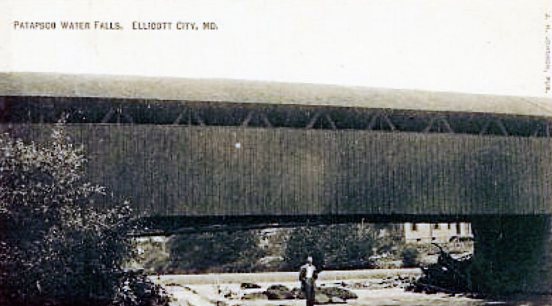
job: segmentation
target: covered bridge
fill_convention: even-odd
[[[89,175],[91,180],[109,187],[115,194],[130,199],[137,212],[157,217],[178,216],[192,217],[355,216],[401,219],[454,218],[488,214],[529,215],[552,213],[552,160],[550,134],[551,103],[544,99],[427,92],[408,90],[374,89],[298,84],[157,78],[86,76],[18,73],[0,75],[1,122],[4,128],[27,138],[40,139],[49,134],[50,126],[64,114],[68,115],[67,129],[77,143],[84,143],[89,159]]]
[[[339,222],[362,219],[377,221],[429,221],[464,220],[472,222],[476,240],[475,250],[480,269],[489,273],[488,280],[512,284],[513,292],[550,292],[552,281],[552,236],[550,216],[552,212],[552,143],[550,137],[552,101],[548,99],[329,86],[216,80],[13,73],[0,75],[0,122],[3,130],[26,139],[42,141],[62,114],[67,114],[67,130],[75,142],[84,144],[89,160],[88,179],[110,188],[116,195],[129,199],[137,212],[154,220],[173,222],[219,224],[230,222],[245,224],[315,220],[322,222]]]

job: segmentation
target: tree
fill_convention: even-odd
[[[19,139],[14,139],[7,134],[0,134],[0,305],[42,305],[48,303],[58,305],[99,305],[111,303],[124,282],[123,264],[132,253],[132,242],[126,235],[133,225],[129,203],[116,204],[112,197],[107,195],[104,188],[85,181],[84,176],[86,162],[83,147],[77,147],[70,143],[60,124],[53,131],[51,138],[42,144],[26,143]],[[93,202],[106,203],[106,208],[99,209]]]
[[[418,267],[419,265],[419,252],[415,247],[411,246],[406,246],[401,252],[402,262],[402,266],[405,268],[409,268]]]
[[[373,252],[375,232],[373,227],[365,224],[342,224],[338,225],[300,227],[293,230],[287,242],[284,254],[284,268],[295,270],[303,263],[308,255],[312,256],[316,264],[323,268],[337,269],[350,268],[364,268],[373,266],[369,258]]]
[[[172,269],[176,269],[180,271],[189,272],[222,271],[225,272],[250,272],[254,268],[256,263],[263,255],[263,253],[259,246],[259,237],[257,233],[253,231],[234,231],[232,232],[209,232],[185,235],[179,235],[172,237],[168,244],[170,252],[171,263]]]

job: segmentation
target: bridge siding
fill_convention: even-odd
[[[66,128],[76,141],[84,144],[89,158],[89,176],[92,181],[108,186],[115,194],[129,198],[137,211],[159,216],[185,215],[196,216],[363,214],[460,215],[481,214],[530,214],[551,213],[552,142],[545,138],[532,138],[439,134],[395,133],[353,130],[315,130],[224,127],[195,127],[160,125],[105,125],[73,124]],[[44,141],[52,125],[25,125],[13,125],[15,133],[29,139]],[[242,145],[240,149],[235,148],[236,141]]]

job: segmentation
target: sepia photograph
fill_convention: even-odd
[[[74,0],[0,0],[0,185],[0,306],[297,306],[301,305],[416,306],[552,305],[552,105],[551,79],[552,1],[526,0],[343,0],[159,0]]]

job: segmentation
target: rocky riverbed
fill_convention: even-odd
[[[529,306],[552,305],[552,296],[526,297],[508,301],[492,301],[477,299],[462,295],[428,294],[408,292],[404,290],[416,276],[418,272],[414,270],[399,270],[331,271],[325,272],[318,283],[319,287],[316,304],[335,305],[341,304],[356,305],[390,306],[394,305],[417,306],[442,306],[446,305],[467,306],[500,305],[524,305]],[[206,305],[235,306],[240,305],[245,306],[284,305],[288,306],[304,305],[305,301],[300,294],[299,282],[295,280],[297,273],[287,273],[230,274],[221,274],[168,276],[153,277],[158,282],[163,284],[172,297],[172,306],[201,306]]]

